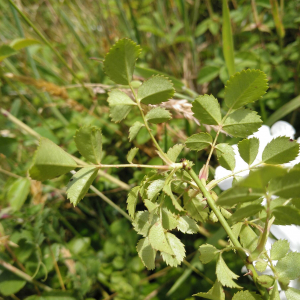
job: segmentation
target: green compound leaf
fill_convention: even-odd
[[[128,162],[131,164],[133,160],[139,149],[136,147],[133,148],[128,152],[127,157],[126,156]]]
[[[113,81],[118,84],[125,85],[129,85],[132,80],[133,73],[134,71],[135,63],[141,52],[141,47],[129,39],[125,38],[118,41],[110,50],[106,55],[103,63],[104,67],[104,71],[109,77]]]
[[[78,130],[77,130],[74,138],[76,146],[82,156],[86,158],[89,162],[91,162],[95,164],[100,164],[102,156],[102,138],[101,129],[94,126],[89,126],[85,127],[82,127]]]
[[[75,174],[72,177],[67,186],[67,198],[71,200],[69,201],[75,206],[81,201],[86,194],[95,178],[96,178],[98,171],[98,169],[94,167],[84,167]]]
[[[261,296],[255,293],[248,291],[241,291],[237,293],[233,296],[232,300],[262,300]]]
[[[225,300],[225,294],[221,284],[217,281],[216,281],[211,289],[206,293],[201,292],[193,295],[194,296],[201,297],[206,299],[215,300]]]
[[[243,219],[247,218],[251,216],[254,216],[262,210],[265,208],[262,205],[258,204],[252,204],[245,207],[243,207],[235,211],[233,215],[229,218],[229,222],[230,220],[231,224],[234,224],[239,221]]]
[[[235,186],[234,188],[231,188],[223,192],[219,197],[216,203],[220,206],[228,206],[230,207],[236,204],[246,202],[252,201],[264,196],[264,194],[261,190],[251,189],[251,188]]]
[[[262,156],[262,160],[264,163],[271,164],[280,164],[287,163],[293,160],[298,156],[299,150],[299,144],[295,141],[291,140],[287,137],[278,137],[274,139],[269,143],[268,143],[263,152]]]
[[[40,140],[39,146],[35,153],[32,166],[29,171],[31,178],[37,180],[42,181],[55,178],[77,168],[77,165],[73,158],[61,148],[48,139],[42,137]]]
[[[178,221],[174,214],[170,212],[167,208],[163,208],[161,212],[162,212],[162,224],[164,229],[168,230],[172,230],[176,228],[178,224]]]
[[[252,134],[258,130],[261,126],[262,125],[262,121],[260,117],[256,112],[246,109],[241,108],[235,111],[228,115],[222,127],[224,131],[231,135],[235,137],[241,137],[243,138],[248,136]]]
[[[169,253],[161,252],[161,254],[163,258],[167,265],[169,265],[172,267],[176,267],[181,264],[185,256],[185,250],[184,246],[178,238],[174,235],[168,232],[166,234],[166,238],[174,254],[175,255],[170,255]]]
[[[259,139],[254,137],[253,138],[247,139],[245,139],[238,143],[238,148],[240,155],[244,161],[250,165],[252,164],[257,156],[259,148]]]
[[[165,179],[159,179],[152,182],[151,183],[148,187],[147,190],[147,194],[149,198],[150,199],[154,198],[163,188],[165,184]]]
[[[294,224],[296,225],[300,225],[300,210],[290,206],[277,206],[272,210],[272,214],[275,216],[275,220],[274,224],[279,225],[290,225]]]
[[[232,288],[242,288],[233,281],[233,279],[237,279],[239,276],[232,272],[228,267],[223,259],[221,254],[219,254],[219,258],[217,262],[216,271],[217,278],[220,283],[224,286],[226,286]]]
[[[176,160],[184,147],[184,145],[182,144],[177,144],[175,145],[168,150],[167,155],[172,162],[176,162]]]
[[[7,194],[7,199],[9,199],[10,208],[15,211],[19,211],[22,207],[30,191],[31,181],[27,178],[19,178],[11,185]]]
[[[178,220],[178,224],[177,229],[182,232],[185,233],[189,234],[193,234],[199,232],[199,228],[197,224],[194,220],[187,216],[181,216]]]
[[[167,78],[163,76],[158,75],[152,77],[146,81],[139,87],[138,92],[138,99],[139,99],[141,103],[148,104],[159,104],[168,100],[173,97],[175,90],[174,90],[172,82],[167,79]]]
[[[233,109],[237,109],[247,104],[255,101],[262,97],[266,92],[268,88],[267,79],[265,73],[259,70],[252,70],[248,69],[234,75],[230,77],[226,84],[225,89],[225,102],[228,107]]]
[[[132,142],[132,141],[137,135],[142,127],[146,126],[145,125],[138,121],[137,121],[130,127],[129,132],[129,141]]]
[[[219,251],[219,250],[212,245],[208,244],[204,244],[199,247],[200,257],[199,256],[200,261],[204,264],[206,264],[213,260],[218,255]]]
[[[158,221],[152,226],[149,232],[149,240],[152,247],[156,250],[167,253],[167,254],[174,255],[174,253],[168,242],[167,238],[166,238],[164,230],[160,221]]]
[[[218,100],[213,96],[211,95],[205,95],[201,96],[198,96],[192,104],[192,110],[194,114],[195,118],[197,118],[201,123],[211,125],[218,125],[220,124],[222,119],[220,107]]]
[[[235,167],[235,154],[233,148],[229,145],[225,143],[221,143],[216,146],[216,149],[217,155],[220,165],[226,169],[231,170],[233,171]]]
[[[3,270],[0,275],[0,293],[4,296],[8,296],[16,293],[24,287],[26,283],[26,281],[22,279],[18,276],[11,272],[6,270]]]
[[[160,107],[156,107],[148,112],[146,116],[146,120],[150,122],[150,123],[157,124],[161,123],[166,122],[172,118],[171,115],[169,111],[165,109]]]
[[[112,121],[117,123],[126,118],[132,107],[132,106],[136,105],[128,95],[118,90],[112,90],[109,94],[108,100],[110,108],[110,116],[112,119]]]
[[[210,134],[206,133],[197,133],[199,134],[195,134],[187,138],[186,142],[185,143],[186,145],[189,149],[198,151],[202,150],[206,148],[212,144],[213,140]]]
[[[127,202],[127,209],[129,214],[131,218],[135,218],[134,217],[139,196],[139,192],[140,186],[136,186],[131,189],[128,195]]]
[[[147,269],[151,270],[155,269],[155,262],[156,252],[151,246],[148,237],[147,237],[140,240],[139,241],[137,245],[137,250],[138,254],[141,259],[143,263],[146,267]]]
[[[296,252],[290,252],[283,258],[279,260],[275,267],[275,268],[280,279],[287,280],[294,280],[300,277],[300,253]]]
[[[277,240],[272,246],[270,252],[270,258],[273,260],[278,260],[286,256],[286,255],[289,251],[290,245],[289,247],[289,242],[286,240]]]
[[[290,287],[285,291],[285,294],[287,298],[287,300],[296,300],[300,299],[300,290]]]
[[[294,170],[296,171],[291,171],[282,177],[273,179],[270,183],[269,190],[273,195],[276,195],[287,199],[290,198],[299,198],[300,192],[300,170]]]

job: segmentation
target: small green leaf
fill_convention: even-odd
[[[98,169],[94,167],[84,167],[75,174],[72,177],[67,186],[67,197],[75,207],[86,194],[95,178],[96,178],[98,171]]]
[[[152,270],[155,268],[155,263],[156,251],[152,248],[148,237],[147,237],[140,240],[139,241],[137,245],[137,250],[138,254],[141,259],[143,263],[146,267],[147,269]]]
[[[201,123],[211,125],[218,125],[220,124],[222,119],[220,107],[218,100],[213,96],[211,95],[203,95],[199,96],[198,96],[192,104],[192,110],[194,114],[195,118],[197,118]]]
[[[217,155],[220,165],[226,169],[231,170],[233,171],[235,167],[235,154],[233,148],[229,145],[225,143],[221,143],[216,146],[216,149]]]
[[[169,182],[165,184],[163,188],[163,191],[170,197],[175,208],[176,209],[179,211],[183,211],[185,210],[181,207],[173,193],[171,187],[171,183]]]
[[[274,224],[279,225],[290,225],[294,224],[296,225],[300,225],[300,210],[290,206],[277,206],[272,210],[272,214],[275,216],[275,220]]]
[[[266,288],[269,288],[274,285],[275,279],[273,276],[269,275],[259,275],[257,278],[257,282],[262,286]]]
[[[146,200],[145,198],[144,203],[146,207],[150,213],[152,212],[156,213],[157,211],[157,207],[158,209],[159,205],[158,203],[154,203],[147,199]]]
[[[269,143],[268,143],[263,152],[262,156],[262,160],[264,163],[271,164],[280,164],[287,163],[293,160],[298,156],[299,150],[299,145],[296,141],[292,141],[287,137],[285,137],[281,136],[283,137],[278,137],[274,139]]]
[[[261,296],[253,292],[247,291],[241,291],[237,293],[233,296],[232,300],[262,300]]]
[[[236,186],[234,187],[229,189],[223,192],[219,197],[217,201],[217,204],[221,206],[230,206],[230,207],[236,204],[246,202],[252,201],[264,196],[264,193],[259,190],[243,187]]]
[[[300,277],[300,253],[296,252],[290,252],[283,258],[279,260],[275,267],[279,277],[280,278],[291,280],[294,280]]]
[[[278,290],[278,285],[276,281],[275,283],[272,290],[271,289],[270,296],[270,300],[281,300]],[[287,299],[290,300],[297,300],[296,298],[294,299]]]
[[[134,218],[135,213],[136,209],[137,201],[138,203],[139,192],[140,186],[136,186],[131,189],[128,195],[127,202],[127,209],[129,214],[131,218]]]
[[[152,77],[146,81],[139,87],[138,92],[138,99],[139,99],[141,103],[148,104],[159,104],[168,100],[173,97],[175,90],[174,90],[172,82],[167,79],[167,78],[163,76],[158,75]]]
[[[209,263],[211,261],[218,255],[219,251],[219,250],[212,245],[208,244],[204,244],[199,247],[200,256],[199,258],[202,263],[205,264]]]
[[[238,143],[238,148],[240,155],[244,161],[250,165],[252,164],[257,156],[259,148],[259,139],[254,137],[253,138],[247,139],[245,139]]]
[[[206,203],[202,201],[201,197],[199,194],[196,198],[195,196],[193,197],[189,194],[184,194],[184,208],[188,211],[190,216],[197,221],[204,223],[207,218],[208,218],[208,213],[206,208],[205,210]],[[190,191],[193,193],[194,193],[194,191]]]
[[[172,162],[176,162],[176,160],[184,147],[184,145],[182,144],[177,144],[175,145],[168,150],[167,155]]]
[[[257,113],[257,112],[242,108],[235,111],[228,115],[222,127],[224,131],[231,135],[235,137],[241,137],[243,138],[248,136],[252,134],[258,130],[261,126],[262,125],[262,121],[260,117]]]
[[[76,145],[77,148],[82,156],[86,158],[89,162],[91,162],[95,164],[100,164],[102,156],[102,138],[101,129],[94,126],[88,126],[86,127],[82,127],[78,130],[77,130],[74,138]]]
[[[199,151],[204,149],[212,145],[213,140],[210,134],[206,133],[197,133],[199,134],[195,134],[187,138],[186,142],[185,143],[186,145],[189,149]]]
[[[166,122],[171,119],[171,115],[169,111],[163,108],[159,107],[155,107],[155,108],[149,111],[146,116],[146,121],[147,119],[150,123],[157,124],[161,123]]]
[[[296,300],[300,299],[300,290],[290,287],[285,291],[285,294],[287,298],[287,300]]]
[[[0,46],[0,62],[4,59],[10,56],[14,55],[18,53],[16,50],[11,47],[7,45],[4,45]]]
[[[172,230],[176,228],[178,224],[178,220],[176,219],[175,215],[170,212],[170,211],[165,208],[163,208],[162,211],[162,223],[163,227],[167,230]]]
[[[244,224],[240,232],[240,239],[242,246],[252,252],[257,248],[258,242],[259,237],[257,235],[250,226]]]
[[[8,296],[14,294],[15,294],[25,286],[26,282],[26,281],[22,279],[18,276],[11,272],[3,269],[0,275],[0,291],[3,296]]]
[[[142,127],[146,126],[145,125],[138,121],[137,121],[130,127],[129,132],[129,141],[132,142],[132,141],[137,135]]]
[[[268,263],[267,261],[257,261],[255,265],[255,268],[258,270],[256,271],[263,272],[266,270]]]
[[[158,219],[158,218],[156,215],[152,214],[152,215],[147,211],[140,211],[136,213],[135,218],[132,223],[134,228],[137,232],[145,237],[147,237],[149,233],[149,231],[151,227]],[[150,216],[152,216],[151,221],[150,220]]]
[[[233,279],[237,279],[239,276],[232,272],[228,267],[224,261],[221,254],[219,254],[219,258],[217,262],[216,270],[216,274],[219,282],[224,286],[226,286],[232,288],[242,288],[234,282]]]
[[[10,47],[11,47],[16,50],[21,50],[21,49],[32,45],[41,44],[41,42],[37,40],[33,39],[19,38],[14,40],[10,43]]]
[[[270,252],[270,258],[273,260],[278,260],[286,256],[286,255],[289,251],[290,248],[289,243],[287,240],[277,240],[272,246]]]
[[[165,235],[164,230],[160,221],[158,221],[150,228],[149,235],[149,241],[152,247],[156,250],[167,253],[167,254],[174,255],[174,253],[167,240]]]
[[[10,207],[15,211],[19,211],[22,207],[30,191],[30,187],[31,183],[29,179],[27,178],[18,178],[10,187],[7,195],[7,199],[9,200]]]
[[[29,171],[29,173],[32,179],[43,181],[48,179],[52,179],[68,172],[77,168],[77,165],[73,158],[61,148],[55,144],[51,141],[45,138],[41,138],[40,141],[39,146],[35,153],[33,160],[33,164]]]
[[[219,74],[220,70],[220,67],[212,66],[205,66],[201,68],[198,74],[197,81],[198,84],[201,84],[209,82],[216,78]]]
[[[217,300],[225,300],[225,294],[221,284],[220,284],[217,279],[216,281],[211,289],[206,293],[201,292],[193,295],[194,296],[201,297],[206,299]]]
[[[262,97],[266,92],[268,88],[267,79],[265,73],[259,70],[252,70],[248,69],[234,75],[230,77],[226,84],[225,89],[225,101],[226,105],[230,108],[235,109],[239,108],[247,104],[255,101]]]
[[[245,218],[247,218],[251,216],[254,216],[259,212],[265,208],[262,205],[258,204],[252,204],[245,207],[243,207],[235,211],[235,212],[229,219],[232,225],[233,224]]]
[[[133,148],[128,152],[127,157],[126,156],[128,162],[131,164],[133,160],[139,149],[136,147]]]
[[[159,179],[152,182],[151,183],[148,187],[147,190],[147,194],[149,198],[150,199],[154,198],[163,188],[165,184],[165,179]]]
[[[109,96],[107,100],[109,102],[110,110],[110,115],[112,119],[112,121],[117,123],[124,119],[128,114],[133,106],[136,105],[128,95],[118,90],[112,90],[109,94]]]
[[[125,85],[129,85],[132,80],[133,73],[134,71],[135,63],[141,52],[141,47],[129,39],[125,38],[120,40],[115,44],[113,46],[110,50],[106,55],[103,65],[104,65],[104,71],[109,77],[113,81],[118,84]]]
[[[191,234],[197,233],[199,232],[199,228],[196,222],[192,219],[187,216],[181,216],[178,220],[178,224],[177,229],[182,232],[184,233]]]

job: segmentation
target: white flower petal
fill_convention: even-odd
[[[287,122],[285,121],[279,121],[275,123],[274,124],[271,128],[271,134],[273,137],[274,138],[281,136],[286,136],[292,139],[294,139],[294,136],[296,132],[293,126]]]

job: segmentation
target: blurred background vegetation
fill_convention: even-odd
[[[95,180],[94,188],[75,209],[66,198],[64,187],[71,176],[64,176],[41,184],[26,177],[39,136],[44,136],[61,146],[69,153],[79,157],[73,139],[76,130],[82,125],[92,124],[103,128],[105,154],[104,164],[126,163],[126,154],[132,145],[128,140],[128,129],[139,117],[133,112],[121,125],[110,122],[106,93],[116,86],[104,75],[101,61],[115,41],[126,36],[142,46],[143,51],[133,79],[142,81],[154,74],[166,74],[173,82],[176,89],[175,99],[191,101],[199,94],[214,94],[222,103],[224,85],[232,72],[224,60],[223,44],[232,39],[234,47],[233,67],[237,72],[247,68],[261,69],[268,75],[270,90],[258,103],[248,106],[260,114],[265,124],[270,125],[283,118],[294,126],[299,137],[300,129],[299,107],[300,46],[300,0],[229,0],[230,20],[232,35],[224,34],[222,0],[159,0],[155,1],[147,0],[68,0],[20,1],[5,0],[0,2],[0,109],[0,294],[3,299],[51,300],[94,299],[194,299],[191,294],[209,289],[215,278],[214,263],[203,266],[198,259],[197,247],[206,242],[219,247],[225,246],[226,233],[217,224],[209,223],[200,225],[201,234],[187,237],[178,233],[187,247],[187,261],[179,268],[166,267],[163,261],[157,259],[155,271],[146,271],[135,250],[138,237],[130,223],[120,212],[126,209],[126,199],[129,188],[139,183],[147,172],[143,170],[111,169]],[[187,136],[206,129],[184,118],[184,112],[178,113],[166,127],[158,125],[153,129],[163,149],[184,141]],[[146,154],[136,157],[139,163],[160,164],[146,130],[141,130],[133,144]],[[198,172],[207,157],[207,152],[191,153],[186,151],[181,155],[195,161]],[[239,274],[243,263],[235,258],[234,254],[226,253],[229,268]],[[251,282],[242,277],[239,284],[251,289]],[[222,136],[219,138],[233,144],[238,140]],[[227,292],[228,299],[233,295]]]

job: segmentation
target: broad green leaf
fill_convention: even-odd
[[[219,250],[212,245],[208,244],[204,244],[199,247],[200,256],[199,258],[202,263],[205,264],[209,263],[211,261],[218,255],[219,251]]]
[[[242,288],[234,282],[233,279],[237,279],[239,276],[232,272],[228,267],[224,261],[221,254],[219,254],[219,257],[217,263],[216,270],[216,274],[219,282],[224,286],[226,286],[232,288]]]
[[[294,224],[296,225],[300,225],[300,210],[290,206],[277,206],[272,210],[272,214],[275,216],[275,220],[274,224],[279,225],[290,225]]]
[[[115,44],[113,46],[110,50],[106,55],[103,63],[104,67],[104,71],[109,77],[113,81],[118,84],[125,85],[129,85],[132,80],[133,73],[134,71],[135,63],[141,52],[141,47],[129,39],[125,38],[120,40]]]
[[[169,111],[163,108],[159,107],[155,107],[155,108],[149,111],[146,116],[146,120],[150,122],[150,123],[157,124],[161,123],[166,122],[171,119],[171,115]]]
[[[275,283],[272,290],[271,289],[270,296],[270,300],[281,300],[278,290],[278,285],[276,281]],[[297,299],[292,299],[295,300]],[[289,298],[288,300],[290,300]]]
[[[185,250],[184,246],[178,238],[174,235],[168,232],[166,234],[166,238],[174,254],[175,255],[170,255],[169,253],[161,252],[161,254],[166,264],[172,267],[176,267],[181,264],[185,256]]]
[[[276,195],[285,198],[298,198],[300,194],[300,170],[294,170],[296,171],[291,171],[282,177],[273,179],[270,183],[269,190],[273,195]]]
[[[94,167],[84,167],[73,175],[69,182],[67,186],[67,198],[71,200],[69,201],[75,206],[79,203],[81,199],[83,199],[97,175],[98,171],[98,169]]]
[[[266,270],[268,263],[267,261],[257,261],[255,265],[255,268],[258,270],[256,271],[263,272]]]
[[[147,194],[149,198],[150,199],[154,198],[163,188],[165,184],[165,179],[159,179],[152,182],[151,183],[148,187],[147,190]]]
[[[147,269],[152,270],[155,268],[155,264],[156,250],[153,249],[150,244],[149,239],[148,237],[147,237],[140,240],[139,241],[137,245],[137,250],[138,254],[141,259],[143,263],[146,267]]]
[[[4,59],[10,56],[14,55],[18,53],[16,50],[11,47],[7,45],[4,45],[0,46],[0,62]]]
[[[127,209],[129,214],[131,218],[135,218],[134,217],[139,196],[139,192],[140,186],[135,186],[137,187],[133,187],[129,192],[127,199]]]
[[[300,298],[300,290],[290,287],[285,291],[285,293],[287,300],[299,300]]]
[[[250,226],[244,224],[240,232],[240,241],[243,247],[247,249],[252,252],[257,248],[258,242],[259,237],[257,235]]]
[[[172,230],[176,228],[178,224],[178,221],[174,214],[170,212],[170,211],[165,208],[162,208],[161,212],[162,214],[162,224],[164,229],[168,230]]]
[[[26,281],[21,278],[13,273],[9,271],[3,269],[0,275],[0,293],[4,296],[8,296],[14,294],[15,294],[25,286],[26,282]]]
[[[287,240],[277,240],[272,246],[270,252],[270,258],[273,260],[278,260],[286,256],[286,255],[289,251],[290,248],[289,243]]]
[[[279,278],[283,278],[284,280],[288,279],[289,280],[294,280],[300,277],[300,253],[296,252],[290,252],[283,258],[279,260],[275,267],[276,270],[279,277]]]
[[[134,219],[132,223],[134,228],[137,232],[145,237],[147,237],[149,233],[149,230],[154,223],[158,220],[158,217],[156,215],[152,215],[152,218],[150,222],[150,218],[151,214],[147,211],[140,211],[138,212],[137,212]]]
[[[137,135],[141,128],[145,126],[145,125],[138,121],[137,121],[130,127],[129,132],[129,141],[132,142],[132,141]]]
[[[261,296],[253,292],[247,291],[241,291],[235,294],[234,295],[232,299],[233,300],[262,300]]]
[[[174,90],[172,82],[167,79],[166,77],[158,75],[159,76],[154,76],[149,79],[146,81],[139,87],[138,92],[138,98],[141,103],[148,104],[159,104],[166,101],[173,97],[175,90]]]
[[[204,223],[208,217],[208,209],[205,209],[206,203],[207,202],[203,202],[200,195],[199,194],[196,198],[195,196],[192,197],[191,193],[194,193],[194,191],[190,191],[192,192],[188,194],[184,194],[184,208],[188,211],[190,216],[197,221]]]
[[[211,95],[201,95],[196,98],[192,104],[192,110],[194,114],[195,118],[197,118],[201,123],[211,125],[218,125],[220,124],[222,119],[220,107],[218,100],[213,96]]]
[[[259,147],[259,139],[254,137],[253,138],[241,140],[238,144],[238,148],[240,155],[244,161],[250,165],[252,164],[257,156]]]
[[[260,117],[257,113],[257,112],[242,108],[235,111],[228,115],[222,127],[224,131],[231,135],[235,137],[241,137],[243,138],[248,136],[252,134],[258,130],[261,126],[262,125],[262,121]]]
[[[165,234],[164,230],[160,221],[158,221],[152,226],[149,232],[149,241],[151,245],[155,250],[167,253],[168,254],[173,255],[175,254],[170,246],[166,237]]]
[[[29,173],[32,179],[43,181],[48,179],[52,179],[68,172],[75,169],[77,165],[73,158],[61,148],[55,144],[51,141],[45,138],[41,138],[40,141],[39,146],[35,153],[33,160],[33,164],[29,171]]]
[[[127,157],[126,157],[128,162],[131,164],[139,149],[140,148],[135,147],[131,149],[130,150],[127,155]]]
[[[112,90],[109,94],[109,96],[107,100],[109,104],[110,108],[110,115],[112,119],[113,122],[119,122],[125,118],[131,110],[132,106],[136,105],[128,95],[118,90]]]
[[[204,149],[212,145],[213,140],[210,134],[206,133],[197,133],[199,134],[195,134],[187,138],[186,142],[185,143],[186,145],[189,149],[199,151]]]
[[[198,84],[201,84],[209,82],[216,78],[219,74],[220,70],[220,68],[215,66],[206,66],[201,68],[198,74],[197,81]]]
[[[228,72],[230,76],[234,74],[235,73],[234,54],[234,50],[233,37],[231,25],[230,12],[228,6],[227,0],[222,0],[222,35],[223,49],[223,53],[228,71]]]
[[[201,297],[206,299],[217,300],[225,300],[225,294],[221,284],[220,284],[217,279],[216,281],[211,289],[206,293],[201,292],[193,295],[194,296]]]
[[[254,216],[262,210],[265,208],[262,205],[258,204],[252,204],[245,207],[240,208],[234,212],[234,213],[229,219],[229,221],[233,224],[245,218],[247,218],[251,216]]]
[[[77,148],[82,156],[86,158],[89,162],[91,162],[95,164],[100,164],[102,156],[102,138],[101,129],[94,126],[88,126],[86,127],[82,127],[78,130],[77,130],[74,138],[76,145]]]
[[[225,143],[221,143],[216,146],[216,149],[217,155],[220,165],[226,169],[231,170],[233,171],[235,167],[235,154],[233,148],[229,145]]]
[[[29,179],[27,178],[18,178],[10,187],[7,195],[7,199],[9,200],[10,207],[15,211],[19,211],[22,207],[30,191],[30,187],[31,183]]]
[[[10,43],[10,47],[11,47],[17,51],[21,49],[32,45],[41,44],[41,42],[37,40],[33,39],[19,38],[14,40]]]
[[[217,201],[217,204],[221,206],[232,206],[239,203],[247,202],[255,200],[265,195],[264,194],[264,193],[259,190],[243,187],[236,186],[234,187],[229,189],[223,192],[219,197]]]
[[[290,162],[290,161],[295,159],[298,155],[299,151],[299,145],[297,141],[293,141],[286,137],[281,136],[274,139],[269,143],[267,145],[264,150],[262,154],[262,160],[264,163],[271,164],[281,164]]]
[[[184,233],[191,234],[197,233],[199,232],[199,228],[197,224],[194,220],[187,216],[181,216],[178,220],[178,222],[177,229],[182,232]]]
[[[171,187],[171,183],[169,182],[164,185],[163,190],[171,199],[174,206],[176,210],[180,211],[184,211],[185,210],[181,207],[173,193]]]
[[[176,162],[176,160],[184,147],[184,145],[182,144],[177,144],[175,145],[168,150],[167,155],[172,162]]]
[[[234,75],[230,77],[229,81],[227,81],[225,89],[225,97],[224,97],[226,105],[230,108],[235,109],[239,108],[249,103],[253,102],[257,100],[265,94],[268,87],[266,75],[262,71],[258,70],[252,70],[248,69]]]

